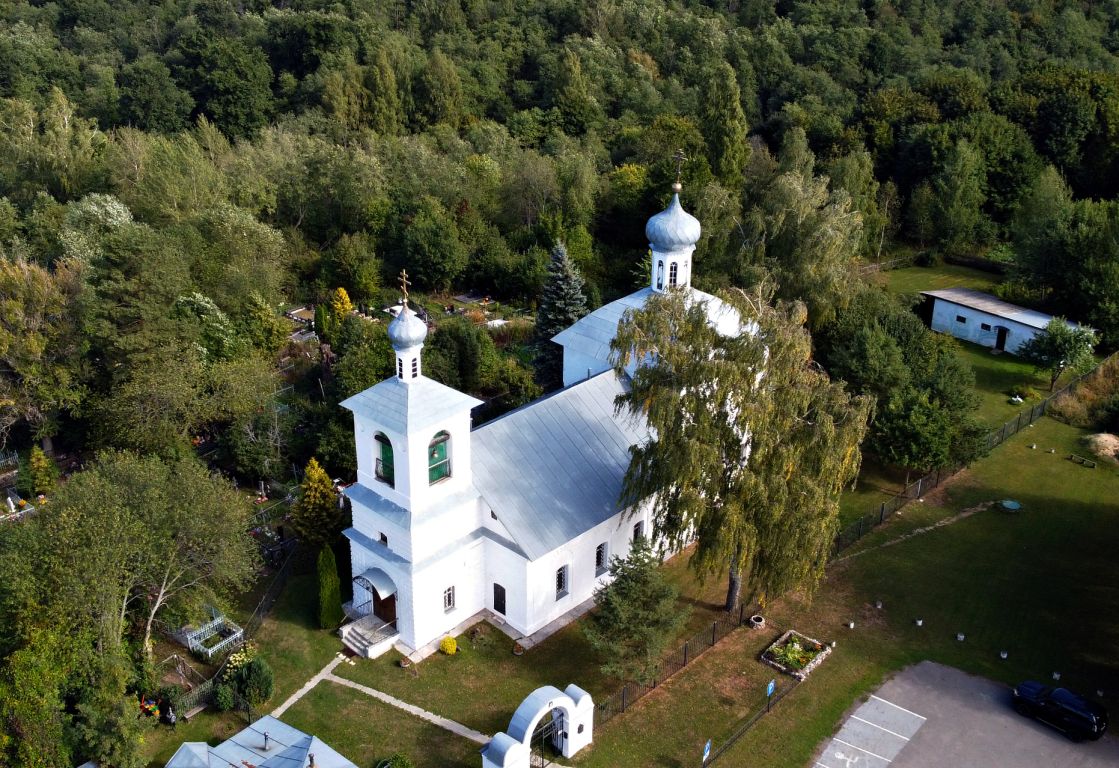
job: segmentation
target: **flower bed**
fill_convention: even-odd
[[[761,658],[765,663],[800,680],[804,680],[831,652],[831,647],[816,640],[803,635],[793,630],[788,630],[763,652]]]

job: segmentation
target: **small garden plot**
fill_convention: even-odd
[[[782,635],[761,654],[762,661],[779,670],[803,681],[831,652],[831,647],[816,640],[805,636],[794,630],[788,630]]]

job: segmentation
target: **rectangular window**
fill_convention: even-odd
[[[595,554],[595,571],[597,577],[607,572],[608,568],[608,546],[605,541],[597,546]]]
[[[443,598],[443,607],[445,612],[451,612],[455,607],[455,587],[451,586],[444,591]]]
[[[568,566],[564,565],[556,571],[556,599],[558,600],[568,595]]]
[[[379,536],[380,543],[384,544],[386,547],[388,544],[388,538],[385,533],[381,532]]]
[[[981,330],[986,331],[990,331],[991,329],[991,325],[987,323],[981,323]]]
[[[404,378],[403,359],[398,357],[397,360],[397,372],[398,378],[402,379]]]
[[[413,358],[411,364],[411,377],[414,378],[418,377],[419,366],[419,362],[418,358]]]
[[[644,522],[639,520],[633,527],[633,540],[636,541],[639,539],[644,538]]]
[[[966,324],[967,320],[965,316],[959,315],[957,315],[955,319],[957,320],[955,321],[962,324]]]
[[[675,262],[670,264],[669,273],[669,286],[676,286],[678,278],[678,266]]]

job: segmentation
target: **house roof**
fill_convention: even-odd
[[[986,293],[969,288],[950,288],[920,292],[924,295],[939,299],[964,307],[973,309],[1033,328],[1044,329],[1053,318],[1047,314],[1008,303]],[[1075,323],[1069,322],[1070,326],[1077,327]]]
[[[602,306],[585,316],[555,336],[551,339],[565,348],[565,354],[570,351],[584,354],[594,359],[606,362],[610,359],[610,345],[617,332],[618,324],[627,309],[640,309],[655,292],[651,287],[645,287],[629,295]],[[709,319],[718,331],[725,336],[736,336],[740,331],[740,320],[738,312],[734,308],[717,297],[688,286],[688,302],[705,301]]]
[[[340,405],[361,417],[375,420],[389,430],[400,433],[435,425],[444,422],[447,417],[466,409],[471,409],[484,402],[423,376],[406,383],[395,377],[381,382],[343,401]]]
[[[227,768],[231,765],[240,766],[245,762],[261,768],[304,768],[308,763],[308,754],[314,754],[316,768],[358,768],[355,764],[338,753],[316,737],[305,733],[271,716],[264,716],[221,744],[211,747],[201,742],[189,742],[182,744],[167,764],[165,768]],[[268,749],[264,747],[266,733],[268,737]]]
[[[623,478],[630,461],[629,446],[645,441],[648,435],[646,424],[624,412],[615,415],[614,399],[627,390],[624,382],[612,369],[536,401],[472,431],[474,485],[529,559],[536,559],[615,515],[620,509],[618,502]]]

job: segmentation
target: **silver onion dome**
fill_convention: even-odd
[[[648,220],[645,231],[647,239],[654,250],[665,252],[674,251],[695,246],[701,236],[701,226],[698,220],[683,209],[679,197],[680,184],[673,184],[674,194],[668,207]]]
[[[405,303],[400,312],[388,325],[387,332],[390,342],[395,350],[399,351],[421,345],[424,341],[428,331],[427,324]]]

